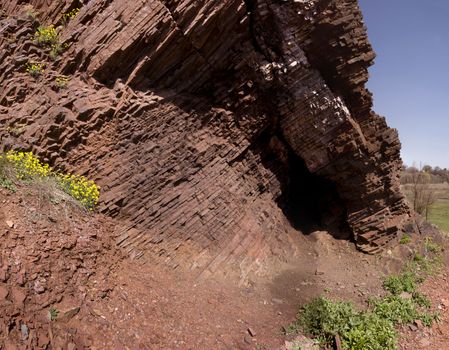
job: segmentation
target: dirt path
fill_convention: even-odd
[[[375,281],[379,271],[368,259],[360,262],[360,269],[351,268],[359,255],[348,242],[334,240],[325,233],[317,233],[304,241],[310,251],[301,258],[297,258],[296,263],[282,266],[269,277],[260,278],[254,277],[244,285],[239,285],[239,281],[232,278],[214,277],[203,280],[175,271],[156,266],[143,266],[131,261],[125,261],[115,273],[115,288],[104,298],[85,304],[78,316],[71,321],[71,326],[89,337],[90,344],[96,348],[136,349],[280,349],[286,339],[281,327],[293,321],[300,304],[325,292],[335,298],[364,300],[364,295],[380,293]]]

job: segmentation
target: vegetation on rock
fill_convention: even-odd
[[[57,29],[53,26],[55,25],[51,25],[47,26],[40,26],[38,27],[36,32],[35,33],[36,42],[42,46],[51,46],[57,44],[59,40],[59,35]]]
[[[55,82],[57,88],[60,89],[64,89],[66,88],[69,81],[70,80],[68,76],[61,75],[61,76],[56,77]]]
[[[41,63],[37,63],[29,62],[26,66],[26,72],[35,78],[38,77],[44,73],[45,69],[44,70],[45,65]]]
[[[62,21],[64,24],[73,19],[76,17],[80,10],[79,8],[75,8],[70,11],[62,15]]]
[[[62,190],[78,201],[84,206],[89,209],[93,209],[97,205],[99,198],[100,190],[94,181],[88,180],[84,176],[67,173],[62,173],[54,170],[47,164],[42,163],[32,152],[22,152],[10,151],[0,157],[1,161],[1,168],[0,177],[3,179],[1,183],[7,184],[2,187],[9,187],[13,186],[11,177],[23,181],[31,181],[37,179],[47,179],[52,181]]]

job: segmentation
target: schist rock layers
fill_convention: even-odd
[[[396,131],[388,127],[384,119],[372,112],[372,97],[365,85],[375,55],[368,40],[357,0],[90,0],[0,0],[0,135],[3,148],[31,150],[54,166],[90,176],[102,186],[101,211],[117,219],[117,243],[136,258],[159,260],[173,267],[198,268],[212,272],[223,263],[247,267],[289,248],[287,229],[292,226],[306,232],[305,224],[348,232],[361,251],[376,252],[396,238],[410,217],[410,211],[399,189],[400,145]],[[50,48],[39,46],[34,38],[38,22],[43,26],[55,24],[62,49],[56,57],[49,58]],[[45,64],[44,72],[35,78],[25,71],[28,61]],[[76,8],[81,9],[74,19],[63,22],[60,15]],[[67,84],[62,88],[55,85],[56,78],[64,74]],[[31,16],[25,5],[32,5],[38,17]]]

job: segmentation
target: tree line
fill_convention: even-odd
[[[409,184],[413,183],[413,180],[417,173],[424,173],[428,181],[432,184],[436,184],[449,183],[449,169],[446,168],[434,167],[427,165],[422,166],[418,167],[414,165],[412,166],[406,166],[404,165],[402,174],[401,179],[401,184]]]

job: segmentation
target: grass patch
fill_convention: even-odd
[[[13,188],[15,180],[25,183],[34,183],[42,193],[49,192],[48,197],[51,202],[54,198],[57,190],[62,191],[76,200],[85,207],[91,210],[97,205],[99,198],[99,188],[93,181],[89,180],[82,176],[73,174],[67,174],[55,171],[47,164],[42,163],[39,159],[30,152],[20,152],[10,151],[5,154],[0,156],[0,186]]]
[[[447,234],[449,234],[449,200],[445,199],[439,199],[432,207],[429,213],[428,217],[429,221],[436,225],[439,229],[443,231]]]
[[[434,243],[432,237],[425,237],[425,247],[428,252],[434,253],[438,253],[442,251],[442,246],[436,243]]]
[[[423,280],[428,276],[432,276],[438,273],[441,269],[443,265],[443,261],[441,255],[442,254],[436,254],[432,257],[428,256],[424,256],[420,254],[415,254],[413,260],[406,265],[406,270],[412,272]]]

